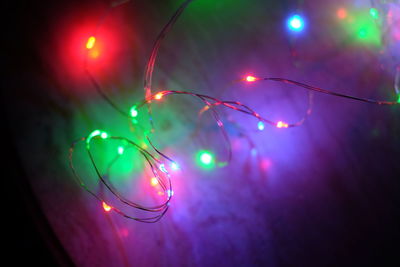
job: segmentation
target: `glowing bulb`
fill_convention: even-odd
[[[108,136],[109,135],[105,132],[103,132],[100,134],[101,138],[106,139]]]
[[[159,92],[161,93],[157,93],[154,97],[154,99],[158,100],[162,99],[163,95],[163,93]]]
[[[176,163],[174,162],[170,164],[171,169],[174,170],[178,170],[179,169],[179,165]]]
[[[86,145],[89,150],[89,145],[91,141],[91,139],[101,134],[102,132],[99,130],[95,130],[91,133],[90,133],[86,140]]]
[[[131,117],[137,117],[138,113],[138,111],[136,109],[136,105],[135,105],[130,109],[130,113]]]
[[[255,77],[250,75],[248,76],[244,79],[248,82],[254,82],[258,79]]]
[[[86,48],[90,50],[91,49],[94,47],[96,40],[97,39],[93,36],[92,36],[90,37],[89,37],[87,42],[86,44]]]
[[[159,183],[157,178],[153,177],[154,178],[151,178],[150,182],[151,186],[156,187],[154,186],[158,185],[158,183]]]
[[[112,207],[107,204],[104,202],[102,202],[102,206],[104,210],[104,211],[108,212],[111,211]]]
[[[261,131],[263,131],[265,127],[264,123],[261,121],[259,121],[258,124],[258,129]]]
[[[278,121],[276,125],[277,128],[288,128],[288,124],[283,122],[284,121]]]
[[[210,168],[214,166],[214,155],[208,151],[200,151],[197,155],[198,161],[201,166],[206,168]]]
[[[164,164],[160,164],[159,168],[162,172],[167,173],[167,171]]]
[[[304,26],[304,22],[303,18],[299,15],[294,15],[288,19],[288,28],[293,31],[299,32],[303,30]]]
[[[174,191],[169,189],[165,192],[167,192],[168,197],[170,197],[174,195]]]
[[[375,8],[370,8],[369,12],[370,14],[374,19],[378,19],[379,18],[379,14],[377,9]]]
[[[398,102],[400,105],[400,94],[398,94],[397,104]]]
[[[118,148],[118,154],[121,155],[124,153],[124,147],[120,146]]]

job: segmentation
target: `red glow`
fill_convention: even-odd
[[[256,78],[256,77],[249,75],[244,79],[248,82],[254,82],[259,79]]]
[[[108,212],[111,211],[112,207],[107,204],[104,202],[102,202],[102,204],[104,211]]]
[[[46,61],[56,73],[57,77],[64,86],[60,89],[67,93],[90,94],[94,93],[93,87],[88,86],[88,79],[85,73],[86,67],[98,79],[103,80],[112,78],[119,73],[119,66],[125,62],[121,55],[123,51],[127,48],[128,44],[122,41],[125,35],[135,36],[129,25],[122,24],[119,18],[123,12],[123,9],[115,9],[107,16],[104,15],[108,7],[101,4],[95,5],[92,2],[86,9],[83,3],[79,9],[71,9],[55,20],[53,24],[49,25],[49,36],[51,39],[48,46],[43,47],[41,52]],[[129,43],[134,52],[136,46],[134,41]],[[49,50],[54,51],[49,54]]]
[[[339,8],[336,13],[337,17],[340,19],[345,19],[347,16],[347,10],[344,8]]]

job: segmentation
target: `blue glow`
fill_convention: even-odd
[[[304,28],[304,23],[305,25],[304,19],[299,15],[294,15],[290,17],[287,22],[287,27],[288,25],[289,30],[297,32],[301,32]]]

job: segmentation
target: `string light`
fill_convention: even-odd
[[[76,179],[84,188],[102,203],[104,210],[108,212],[112,209],[124,217],[142,222],[156,222],[163,216],[168,209],[170,200],[174,193],[170,179],[169,173],[159,157],[168,162],[171,169],[176,170],[180,168],[178,164],[155,148],[149,140],[151,147],[157,152],[157,156],[152,155],[145,149],[148,145],[141,146],[123,137],[109,136],[105,131],[95,130],[86,137],[78,140],[71,145],[69,157],[70,166]],[[213,107],[222,106],[252,116],[258,120],[257,128],[261,131],[265,129],[265,123],[281,128],[288,128],[302,125],[307,117],[311,114],[313,92],[317,92],[372,104],[385,105],[392,105],[400,103],[400,94],[396,101],[381,101],[347,95],[283,78],[259,78],[249,75],[239,81],[253,82],[260,81],[272,81],[284,83],[307,89],[309,98],[307,111],[301,119],[293,123],[288,123],[281,121],[276,122],[260,116],[256,111],[238,101],[231,101],[221,100],[214,97],[191,92],[170,90],[162,91],[152,95],[151,90],[152,78],[155,62],[160,44],[185,9],[193,0],[186,0],[177,10],[160,33],[154,44],[150,57],[146,65],[144,83],[145,99],[132,107],[128,113],[119,107],[105,94],[103,89],[87,68],[86,73],[99,94],[119,113],[131,119],[138,116],[138,111],[142,106],[147,106],[151,124],[153,127],[150,105],[152,99],[159,100],[168,95],[189,95],[198,98],[205,106],[202,111],[210,111],[223,133],[224,138],[229,142],[228,136],[225,130],[219,114]],[[160,195],[168,195],[162,204],[151,207],[145,206],[125,199],[108,181],[109,173],[101,174],[90,151],[91,140],[99,137],[103,139],[110,139],[123,141],[129,146],[136,148],[144,157],[154,176],[150,179],[150,183],[153,187],[159,185],[163,191]],[[107,205],[102,197],[88,189],[74,167],[73,160],[75,145],[80,142],[85,142],[87,151],[94,169],[100,182],[124,205],[147,212],[157,214],[149,217],[140,217],[132,216],[118,209]],[[216,164],[215,156],[209,151],[203,150],[198,152],[197,157],[199,164],[206,169],[215,166],[225,166],[229,161]],[[290,30],[296,32],[301,32],[305,26],[305,20],[299,15],[294,15],[287,20],[287,25]],[[93,50],[97,38],[90,36],[85,46],[90,51],[89,56],[98,57],[98,51]],[[338,9],[337,16],[342,19],[347,17],[347,11],[343,9]],[[378,10],[370,8],[370,15],[375,18],[379,18]],[[366,28],[361,28],[359,32],[360,38],[364,38],[368,32]],[[124,153],[124,147],[120,146],[117,151],[119,156]],[[253,147],[251,151],[252,155],[257,155],[257,150]],[[109,169],[116,161],[109,163]],[[231,151],[229,146],[229,160]],[[112,9],[117,5],[111,5]]]
[[[160,204],[153,206],[142,205],[129,200],[122,196],[109,182],[110,175],[108,172],[104,174],[101,173],[91,152],[90,146],[91,140],[99,136],[103,139],[105,131],[97,130],[91,132],[88,137],[81,138],[72,144],[69,150],[69,164],[75,177],[80,185],[93,196],[101,202],[105,211],[111,210],[111,208],[101,196],[88,188],[74,166],[73,155],[77,144],[81,142],[85,142],[87,152],[91,161],[92,166],[100,182],[110,191],[112,195],[124,205],[132,208],[151,213],[156,213],[156,215],[145,217],[140,217],[129,215],[120,209],[113,207],[112,209],[117,213],[126,218],[148,223],[154,223],[161,219],[167,211],[169,206],[169,202],[173,194],[168,194],[165,200]],[[159,168],[162,162],[154,156],[134,142],[123,137],[111,136],[107,135],[107,139],[118,140],[126,144],[139,150],[139,151],[147,162],[154,176],[158,182],[158,184],[163,190],[172,192],[172,185],[170,180],[170,176],[168,172],[158,172],[155,168]],[[171,162],[171,160],[161,153],[153,146],[152,146],[158,155]],[[113,164],[117,163],[118,157],[110,163],[107,169],[109,171]]]

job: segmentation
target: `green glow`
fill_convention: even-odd
[[[118,154],[121,155],[124,153],[124,147],[120,146],[118,148]]]
[[[101,131],[99,130],[94,130],[88,137],[88,139],[90,139],[101,134]]]
[[[203,150],[204,151],[199,151],[197,155],[197,160],[199,165],[204,168],[210,168],[214,167],[215,163],[215,158],[213,154],[211,152]]]
[[[365,38],[367,35],[367,29],[363,28],[361,28],[358,33],[358,37],[363,38]]]
[[[92,138],[101,134],[101,131],[99,130],[94,130],[94,131],[90,133],[86,140],[86,145],[89,150],[89,145],[90,143]]]
[[[379,14],[377,9],[375,8],[370,8],[369,12],[370,14],[374,19],[378,19],[379,18]]]
[[[130,113],[131,117],[137,117],[138,113],[138,111],[136,109],[136,105],[132,106],[132,108],[130,109]]]
[[[370,9],[368,14],[368,10],[358,11],[354,11],[349,14],[349,20],[343,20],[343,28],[350,36],[354,36],[354,41],[367,45],[380,46],[381,44],[381,34],[380,29],[375,20],[374,14],[378,14],[376,9]]]
[[[400,105],[400,94],[398,94],[397,104],[398,102]]]

